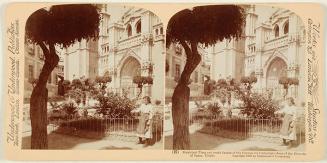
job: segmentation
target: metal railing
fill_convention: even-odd
[[[48,134],[52,133],[52,132],[61,134],[65,134],[79,137],[96,139],[103,138],[113,138],[122,140],[127,141],[136,141],[138,140],[136,132],[139,120],[138,118],[97,118],[92,117],[90,118],[76,118],[65,120],[57,119],[59,120],[49,120],[48,125]],[[152,141],[157,142],[161,140],[163,132],[163,119],[158,115],[154,115],[151,125],[152,133]],[[23,133],[31,132],[31,128],[25,128]]]
[[[198,131],[205,133],[233,139],[240,139],[238,140],[247,139],[252,139],[265,141],[275,143],[280,143],[281,141],[280,134],[280,130],[282,126],[282,119],[265,119],[247,118],[243,118],[235,117],[229,118],[218,116],[204,116],[194,115],[190,114],[190,125],[197,126],[201,129]],[[304,118],[302,117],[297,119],[295,122],[295,129],[297,137],[296,140],[299,145],[305,142],[305,126]]]

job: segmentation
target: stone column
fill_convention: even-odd
[[[298,61],[299,61],[298,57],[299,53],[299,39],[300,39],[298,34],[299,22],[300,21],[296,14],[292,13],[289,18],[289,25],[288,44],[288,49],[287,53],[288,57],[288,71],[287,73],[288,77],[293,78],[299,78],[298,74],[299,66]],[[296,98],[297,96],[295,90],[297,86],[292,85],[292,86],[289,87],[289,96]]]

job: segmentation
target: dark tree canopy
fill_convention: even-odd
[[[25,29],[26,33],[27,39],[34,43],[43,42],[47,44],[59,44],[63,46],[63,47],[67,47],[72,44],[76,41],[80,41],[84,38],[85,39],[96,38],[99,33],[99,22],[100,17],[98,12],[98,8],[94,5],[88,4],[71,4],[69,5],[57,5],[51,6],[49,10],[44,9],[40,9],[35,12],[28,18]]]
[[[238,38],[242,36],[245,19],[244,9],[242,7],[235,5],[213,5],[209,6],[202,6],[194,7],[192,10],[188,9],[183,10],[174,15],[170,20],[168,24],[167,31],[167,48],[172,43],[180,43],[180,41],[185,41],[188,43],[200,43],[206,46],[214,44],[218,41],[222,41],[224,39]]]

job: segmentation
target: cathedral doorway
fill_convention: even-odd
[[[285,93],[283,88],[282,85],[279,84],[279,78],[285,76],[287,76],[287,65],[285,61],[279,57],[275,57],[270,63],[267,70],[266,81],[267,90],[269,90],[272,94],[272,98],[275,99],[281,99],[283,98],[283,94]]]
[[[137,95],[138,91],[136,86],[133,82],[133,77],[141,74],[141,66],[139,62],[136,58],[129,56],[131,57],[126,58],[121,68],[120,77],[120,93],[130,98],[134,98]]]

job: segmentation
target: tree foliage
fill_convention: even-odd
[[[134,76],[133,79],[133,83],[137,84],[139,88],[140,87],[141,87],[145,84],[153,84],[153,78],[150,76]]]
[[[280,77],[279,80],[279,84],[283,85],[285,90],[286,89],[287,89],[289,85],[297,85],[299,84],[299,80],[296,78],[291,78],[283,76],[284,77]]]
[[[238,38],[242,36],[245,19],[244,9],[242,7],[235,5],[211,5],[209,6],[199,6],[192,9],[185,9],[179,12],[173,16],[170,20],[168,24],[167,31],[167,48],[172,43],[180,43],[181,41],[185,41],[189,43],[193,42],[198,43],[205,45],[212,45],[216,43],[225,39]]]
[[[33,43],[38,43],[43,42],[47,44],[59,44],[63,46],[63,47],[67,47],[72,44],[76,41],[81,41],[82,39],[86,39],[97,38],[99,31],[99,23],[100,19],[98,9],[95,5],[87,4],[70,4],[68,5],[57,5],[51,6],[49,10],[43,8],[36,11],[28,18],[25,28],[27,39]]]

